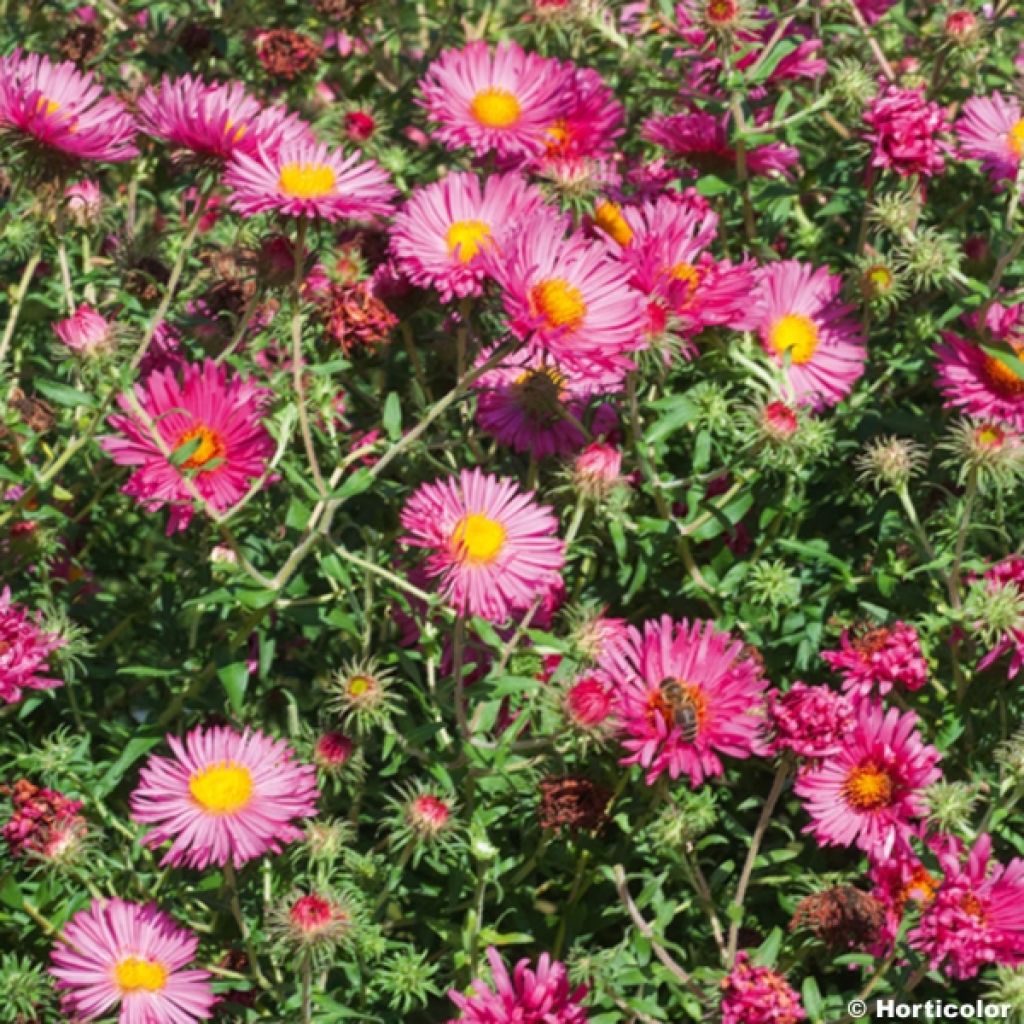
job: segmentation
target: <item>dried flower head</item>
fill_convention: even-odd
[[[906,486],[911,479],[923,472],[928,462],[928,454],[922,446],[910,439],[888,436],[869,441],[855,460],[859,479],[874,486],[879,490],[891,489],[898,490]]]
[[[583,776],[548,777],[540,781],[539,821],[542,828],[554,831],[596,831],[602,827],[606,819],[606,812],[611,794],[606,788]]]
[[[870,949],[878,941],[885,923],[885,910],[883,904],[873,896],[849,885],[840,885],[808,896],[801,900],[790,923],[790,930],[808,929],[831,950],[837,951]]]

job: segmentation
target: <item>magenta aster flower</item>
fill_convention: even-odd
[[[585,447],[577,456],[573,462],[571,470],[573,485],[582,494],[600,499],[606,497],[626,482],[621,472],[623,455],[622,450],[616,446],[602,441],[595,441]]]
[[[768,716],[774,732],[772,747],[775,752],[790,750],[800,757],[813,759],[838,755],[843,750],[843,741],[856,720],[854,708],[848,699],[825,686],[813,686],[797,681],[785,693],[773,691],[768,694]]]
[[[565,74],[559,63],[524,51],[514,42],[504,41],[492,49],[484,41],[474,41],[460,50],[447,49],[429,67],[420,85],[423,97],[420,102],[435,125],[433,135],[449,148],[470,147],[480,157],[493,150],[502,158],[535,156],[543,151],[548,140],[548,130],[564,112]]]
[[[721,755],[744,759],[759,751],[764,724],[763,697],[767,685],[756,662],[745,651],[742,642],[706,621],[674,621],[667,615],[645,623],[643,633],[631,626],[627,639],[602,655],[600,665],[615,684],[622,746],[630,753],[620,763],[642,765],[650,785],[665,771],[673,780],[686,772],[695,788],[707,778],[723,774]]]
[[[901,176],[929,177],[944,170],[944,154],[952,152],[952,146],[938,136],[949,127],[947,114],[939,104],[925,100],[924,87],[909,89],[889,83],[872,101],[863,118],[869,129],[864,138],[874,147],[870,167],[892,170]]]
[[[985,833],[977,840],[963,864],[956,853],[939,854],[944,878],[933,899],[923,910],[918,927],[909,933],[909,944],[928,957],[932,969],[941,968],[950,977],[963,980],[975,977],[986,965],[1017,966],[1024,963],[1024,859],[1015,857],[1006,865],[991,862],[992,837]]]
[[[236,149],[227,166],[223,182],[233,192],[229,198],[231,205],[244,216],[272,212],[288,216],[321,217],[329,221],[345,218],[362,219],[390,215],[396,191],[386,172],[373,160],[362,160],[357,152],[345,158],[340,150],[332,150],[325,144],[306,139],[285,142],[268,150],[260,148],[252,155]]]
[[[987,97],[971,97],[964,105],[955,127],[961,143],[961,152],[965,157],[981,160],[983,168],[993,180],[1016,179],[1024,147],[1024,119],[1019,101],[1013,97],[1007,99],[997,92]]]
[[[992,648],[978,663],[979,671],[987,668],[1009,651],[1012,652],[1008,673],[1009,678],[1015,678],[1024,665],[1024,622],[1018,622],[1003,631]],[[1009,588],[1016,599],[1024,598],[1024,557],[1014,555],[1002,560],[989,568],[983,576],[988,592],[994,595]]]
[[[210,1018],[215,1000],[207,971],[184,968],[195,959],[199,937],[180,927],[172,918],[152,905],[142,905],[114,899],[96,901],[70,919],[52,953],[50,973],[57,979],[57,987],[66,991],[62,1002],[67,1015],[87,1021],[106,1016],[119,1004],[118,1024],[186,1024]]]
[[[42,674],[49,670],[48,656],[66,643],[59,635],[46,632],[41,625],[42,616],[38,612],[33,620],[25,608],[12,602],[10,587],[5,587],[0,593],[0,701],[9,704],[20,702],[25,689],[52,689],[62,685],[62,681]]]
[[[857,709],[857,722],[844,739],[842,751],[814,765],[807,766],[799,773],[795,787],[813,821],[803,830],[813,834],[822,845],[856,846],[879,857],[889,856],[894,849],[906,846],[912,833],[912,821],[925,813],[920,791],[941,777],[937,765],[941,755],[934,747],[923,743],[916,729],[919,718],[911,712],[903,713],[894,708],[886,712],[880,705],[865,701]]]
[[[646,309],[642,295],[629,285],[624,270],[601,243],[589,241],[578,232],[565,238],[566,221],[561,217],[547,216],[529,218],[499,253],[485,252],[485,268],[501,286],[511,331],[533,349],[550,355],[565,371],[588,373],[590,364],[608,371],[626,371],[633,365],[627,354],[645,346]]]
[[[879,858],[872,856],[869,877],[873,886],[871,894],[884,907],[885,921],[877,940],[870,950],[875,956],[884,957],[890,953],[901,929],[905,915],[911,905],[922,907],[930,903],[937,889],[939,882],[914,852],[909,847],[894,849],[889,855]]]
[[[487,955],[492,971],[493,990],[479,979],[474,982],[474,994],[469,996],[452,989],[448,994],[461,1015],[451,1020],[447,1024],[586,1024],[588,1017],[581,1003],[587,992],[586,985],[571,990],[564,965],[551,959],[547,952],[541,955],[534,971],[526,958],[519,961],[510,976],[495,947],[488,947]]]
[[[807,1017],[796,990],[789,985],[784,976],[766,967],[752,964],[748,953],[742,951],[737,954],[734,968],[722,982],[722,1024],[795,1024]]]
[[[271,150],[288,143],[313,142],[313,135],[308,125],[283,106],[265,108],[247,93],[240,82],[208,84],[192,74],[173,79],[164,76],[157,88],[149,87],[139,99],[138,112],[140,127],[147,133],[195,156],[225,161],[237,150],[254,156],[260,148]]]
[[[399,268],[414,284],[436,288],[444,302],[455,296],[480,295],[483,283],[482,250],[500,247],[501,240],[518,222],[532,214],[543,202],[542,194],[517,174],[493,175],[482,183],[475,174],[454,171],[439,181],[415,190],[395,218],[391,230],[391,247]]]
[[[537,505],[531,492],[523,493],[514,480],[499,478],[476,470],[464,470],[456,477],[422,485],[405,504],[400,520],[407,533],[401,542],[429,551],[424,567],[428,577],[439,580],[442,597],[462,615],[477,615],[495,622],[504,622],[512,610],[524,610],[558,583],[564,559],[564,544],[556,535],[558,523],[548,506]]]
[[[118,464],[137,467],[122,491],[138,500],[148,512],[169,504],[171,510],[167,533],[186,528],[193,514],[193,492],[185,485],[185,473],[190,475],[192,485],[211,510],[221,513],[235,505],[246,494],[252,480],[262,474],[273,449],[272,439],[260,420],[261,410],[270,394],[241,376],[228,379],[227,369],[208,359],[201,365],[184,363],[180,380],[172,369],[154,371],[135,390],[133,397],[152,422],[144,423],[129,396],[123,393],[117,401],[126,415],[111,415],[110,424],[121,433],[104,437],[99,442]],[[177,465],[168,455],[189,447],[189,455]]]
[[[869,698],[876,692],[878,696],[885,696],[894,688],[912,691],[920,690],[928,680],[928,665],[923,656],[918,635],[913,627],[899,620],[891,626],[852,632],[844,629],[840,639],[841,649],[837,651],[823,651],[820,656],[831,667],[843,676],[843,690],[857,700]]]
[[[783,369],[797,401],[818,410],[835,405],[849,393],[864,371],[866,352],[861,331],[850,315],[851,307],[838,302],[843,279],[827,269],[794,261],[780,261],[762,269],[752,303],[754,310],[750,322],[759,331],[763,347]]]
[[[855,0],[856,6],[869,24],[876,24],[899,0]]]
[[[15,132],[32,143],[74,159],[114,162],[126,160],[138,154],[134,139],[136,128],[133,119],[118,100],[105,95],[92,74],[80,72],[71,61],[54,65],[47,57],[36,54],[24,54],[17,48],[11,55],[0,59],[0,133]]]
[[[60,341],[69,349],[81,355],[94,355],[111,347],[113,341],[111,324],[87,303],[81,303],[71,316],[54,324],[53,329]]]
[[[563,99],[560,113],[556,120],[546,128],[545,151],[539,162],[541,168],[550,160],[573,160],[607,156],[614,152],[617,141],[624,131],[625,111],[599,73],[590,68],[577,67],[569,61],[563,67],[562,95]]]
[[[236,867],[303,837],[293,820],[316,815],[317,786],[314,766],[296,763],[290,745],[248,728],[242,734],[225,727],[196,727],[182,741],[170,734],[167,739],[174,757],[151,756],[140,774],[140,783],[131,795],[131,817],[138,822],[155,826],[142,840],[151,847],[173,840],[160,864],[184,865],[197,868],[232,863]]]

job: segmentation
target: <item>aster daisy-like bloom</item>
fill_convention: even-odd
[[[858,706],[856,723],[844,738],[842,751],[800,771],[794,788],[813,821],[804,829],[824,845],[856,846],[878,857],[889,856],[894,849],[907,847],[912,831],[912,822],[927,812],[920,791],[941,777],[937,765],[941,755],[935,748],[923,742],[917,731],[918,717],[911,712],[901,713],[896,707],[886,712],[880,705],[865,701]]]
[[[924,88],[909,89],[890,83],[873,100],[863,117],[868,130],[864,138],[874,147],[870,167],[891,170],[904,178],[913,175],[926,178],[942,172],[945,166],[944,155],[952,151],[952,146],[939,135],[949,126],[947,115],[941,106],[925,99]]]
[[[492,49],[485,41],[474,41],[460,50],[447,49],[430,65],[420,85],[423,96],[420,102],[435,125],[433,135],[449,148],[470,147],[480,157],[493,150],[502,158],[530,157],[542,153],[549,139],[548,130],[563,113],[565,74],[559,63],[525,51],[512,41],[504,41]]]
[[[922,652],[918,635],[913,626],[897,620],[892,626],[856,631],[844,629],[840,639],[841,650],[821,652],[821,658],[843,677],[843,690],[857,700],[863,700],[875,694],[885,697],[894,688],[910,691],[920,690],[928,680],[928,666]]]
[[[911,907],[924,908],[931,902],[940,882],[927,868],[919,856],[909,848],[896,848],[886,857],[871,857],[869,876],[872,886],[872,896],[882,905],[885,916],[885,920],[876,941],[869,950],[876,956],[885,957],[890,953],[901,930],[904,918]]]
[[[224,183],[231,191],[229,200],[234,209],[246,217],[268,212],[297,217],[320,217],[331,222],[343,218],[364,219],[390,215],[396,191],[387,174],[374,160],[362,160],[358,152],[347,156],[309,138],[285,142],[268,150],[260,148],[252,155],[236,149],[226,168]]]
[[[484,248],[500,248],[501,239],[520,221],[535,212],[543,203],[542,193],[517,174],[492,175],[483,182],[473,173],[452,172],[439,181],[415,190],[394,219],[391,230],[391,248],[399,268],[415,285],[436,288],[443,301],[481,293],[484,275],[481,257]]]
[[[153,904],[141,905],[117,899],[97,900],[70,919],[52,953],[50,972],[57,980],[57,987],[65,991],[62,1004],[66,1013],[87,1022],[108,1014],[119,1004],[118,1024],[186,1024],[210,1018],[215,1000],[207,971],[186,968],[195,958],[199,937],[181,927]]]
[[[16,50],[5,58],[0,58],[0,134],[13,133],[32,145],[71,159],[116,162],[129,159],[138,153],[134,140],[136,129],[135,121],[119,101],[105,94],[92,73],[83,73],[71,62],[53,64],[47,57]]]
[[[973,978],[987,965],[1016,966],[1024,963],[1024,859],[1017,857],[1005,865],[991,862],[991,835],[983,834],[974,845],[964,862],[953,850],[939,856],[944,878],[934,897],[922,912],[920,923],[908,936],[910,945],[925,955],[933,969],[941,968],[947,976],[961,980]]]
[[[847,698],[824,686],[813,686],[797,681],[784,693],[774,691],[769,694],[767,703],[768,715],[774,734],[771,744],[775,753],[788,749],[800,757],[812,759],[838,755],[842,751],[844,739],[855,720],[854,707]]]
[[[625,110],[599,73],[590,68],[577,67],[569,61],[562,69],[563,79],[563,100],[562,109],[557,119],[547,127],[544,154],[537,163],[540,170],[551,161],[597,158],[611,154],[624,130]]]
[[[634,366],[627,354],[645,346],[646,312],[643,296],[629,285],[625,270],[602,243],[590,241],[577,232],[565,237],[566,219],[555,217],[536,217],[528,219],[498,254],[485,252],[485,269],[500,284],[510,330],[534,350],[548,354],[565,370],[585,374],[594,372],[593,365],[603,372],[623,372]]]
[[[488,947],[486,954],[491,967],[493,989],[480,979],[474,981],[474,994],[467,996],[455,990],[449,990],[449,997],[461,1014],[447,1024],[586,1024],[588,1017],[581,1003],[587,993],[586,985],[571,990],[565,966],[558,961],[553,961],[547,953],[541,955],[534,971],[525,957],[516,964],[510,975],[495,947]]]
[[[796,1024],[807,1017],[797,992],[789,985],[784,976],[769,968],[753,964],[747,951],[739,951],[732,970],[722,982],[722,999],[721,1004],[722,1024]]]
[[[747,654],[742,643],[730,634],[719,630],[710,621],[674,621],[667,615],[645,623],[643,633],[631,626],[625,641],[614,646],[601,658],[600,665],[614,683],[618,705],[618,720],[622,746],[629,752],[621,764],[640,764],[646,771],[646,782],[652,785],[663,772],[675,779],[685,772],[695,788],[707,778],[720,775],[724,769],[720,755],[744,759],[759,751],[764,724],[763,701],[766,682],[756,661]]]
[[[34,619],[25,608],[11,601],[11,589],[5,586],[0,593],[0,702],[13,705],[22,699],[24,690],[52,689],[62,685],[62,681],[44,674],[49,671],[48,660],[50,655],[65,644],[65,640],[57,634],[48,632],[42,627],[42,614],[37,613]]]
[[[81,303],[71,316],[54,324],[53,329],[58,338],[67,348],[76,353],[85,356],[95,355],[110,348],[113,341],[111,326],[108,321],[87,303]]]
[[[248,729],[241,733],[225,727],[195,728],[183,740],[167,736],[173,757],[151,756],[140,774],[140,782],[131,797],[132,819],[154,827],[142,840],[150,848],[172,840],[160,864],[183,865],[199,868],[230,863],[237,867],[268,852],[279,853],[284,845],[302,838],[303,832],[293,821],[315,815],[318,793],[315,767],[295,762],[293,749],[285,742]]]
[[[423,566],[428,578],[438,580],[443,599],[463,615],[478,615],[494,622],[504,622],[511,611],[528,608],[535,599],[544,597],[559,580],[564,558],[564,543],[556,536],[558,524],[549,507],[536,504],[532,492],[522,492],[514,480],[504,479],[475,470],[463,470],[458,476],[423,485],[408,499],[400,518],[406,533],[401,542],[430,552]]]
[[[1019,101],[1013,97],[1007,98],[997,92],[987,97],[976,96],[967,100],[955,125],[962,154],[969,158],[980,160],[983,168],[993,180],[1016,179],[1024,149],[1024,117]]]
[[[0,830],[0,834],[14,859],[26,858],[51,863],[70,863],[80,858],[88,835],[88,823],[79,813],[83,806],[82,801],[70,799],[58,791],[37,786],[22,777],[10,787],[0,787],[0,792],[10,794],[12,809],[11,817]]]
[[[835,405],[849,393],[864,371],[866,351],[860,329],[850,315],[852,308],[838,301],[843,279],[827,269],[795,261],[780,261],[762,269],[752,301],[753,310],[749,324],[758,330],[763,347],[783,369],[796,401],[818,410]]]
[[[102,446],[118,464],[137,467],[122,491],[138,500],[148,512],[170,505],[167,534],[186,528],[193,514],[193,490],[186,485],[186,473],[195,491],[214,512],[223,512],[235,505],[247,491],[251,481],[261,475],[273,450],[273,441],[260,419],[260,412],[270,394],[243,377],[228,377],[227,369],[208,359],[202,364],[184,364],[179,378],[173,369],[155,370],[134,390],[134,403],[128,395],[120,395],[118,403],[125,414],[110,416],[110,424],[121,433],[99,439]],[[139,416],[138,405],[150,420],[148,424]]]
[[[226,162],[236,150],[253,155],[261,148],[271,149],[286,144],[313,140],[311,129],[298,115],[281,106],[266,108],[248,94],[241,82],[207,83],[198,77],[187,75],[172,79],[165,76],[157,87],[149,87],[138,100],[138,116],[141,130],[197,157]]]

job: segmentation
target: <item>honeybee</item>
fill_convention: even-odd
[[[699,731],[700,721],[697,707],[693,698],[678,680],[671,678],[666,678],[659,685],[660,692],[665,702],[672,711],[674,724],[679,728],[683,741],[690,744],[695,742]]]

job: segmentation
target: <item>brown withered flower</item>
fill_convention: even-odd
[[[549,777],[539,782],[540,794],[539,816],[541,827],[550,830],[567,829],[571,831],[599,829],[606,822],[606,811],[611,795],[607,789],[583,776],[566,776],[562,777]]]
[[[295,31],[281,28],[263,31],[257,34],[255,42],[257,56],[266,71],[272,76],[290,81],[314,67],[322,52],[320,46],[311,37]]]
[[[806,927],[831,950],[864,949],[877,940],[885,923],[885,911],[882,903],[869,894],[849,885],[840,885],[805,897],[798,905],[790,924],[791,931]]]
[[[326,323],[327,334],[347,354],[358,349],[372,350],[387,342],[398,320],[388,307],[373,294],[371,282],[367,280],[351,284],[332,283],[321,300],[321,311]]]

